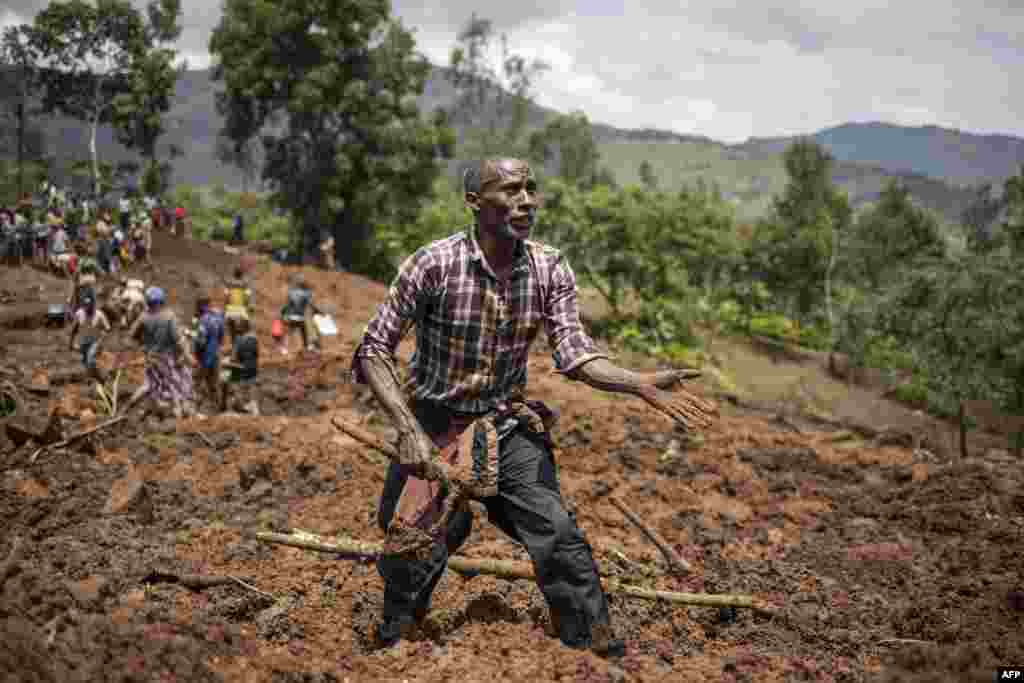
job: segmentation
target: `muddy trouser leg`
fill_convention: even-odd
[[[425,616],[434,589],[445,571],[449,555],[457,551],[469,536],[472,525],[472,514],[467,508],[453,514],[446,531],[446,543],[434,545],[430,558],[424,561],[412,561],[393,556],[383,556],[377,560],[377,568],[385,583],[383,616],[385,620],[403,617],[410,617],[417,620]],[[407,477],[402,466],[392,463],[389,467],[380,502],[378,513],[378,524],[385,533],[392,518]]]
[[[560,639],[565,645],[584,648],[591,644],[592,627],[599,626],[605,635],[610,634],[610,619],[606,598],[600,583],[599,573],[590,548],[573,515],[567,511],[560,494],[557,471],[551,450],[542,439],[520,428],[505,438],[501,444],[499,494],[484,501],[488,511],[489,520],[525,547],[532,560],[538,585],[547,602]]]
[[[561,640],[570,647],[590,646],[592,628],[599,625],[610,632],[610,620],[607,603],[589,545],[561,499],[556,469],[550,449],[538,438],[518,429],[501,443],[501,466],[498,495],[484,500],[490,521],[525,547],[532,559],[539,587],[549,606]],[[471,526],[471,516],[465,512],[454,517],[449,527],[446,546],[435,546],[432,557],[422,563],[387,557],[378,561],[378,569],[385,581],[384,618],[410,615],[429,606],[430,595],[444,571],[449,554],[455,552],[468,536]],[[391,465],[379,509],[379,523],[386,531],[404,482],[399,466]]]

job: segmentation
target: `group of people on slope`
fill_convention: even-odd
[[[127,331],[127,336],[141,345],[145,355],[144,382],[124,406],[127,412],[146,396],[171,408],[176,417],[194,416],[205,399],[215,411],[259,411],[252,406],[254,384],[259,368],[259,343],[252,327],[254,304],[252,289],[241,266],[236,267],[223,288],[224,309],[214,307],[211,295],[202,294],[197,298],[191,325],[183,326],[177,315],[167,304],[167,293],[158,286],[146,287],[142,280],[121,278],[119,287],[108,297],[105,307],[98,304],[95,267],[87,262],[75,275],[69,300],[73,322],[68,341],[68,350],[74,350],[77,341],[83,364],[91,375],[103,381],[104,375],[97,367],[97,354],[116,324]],[[319,351],[319,337],[311,317],[323,311],[314,302],[311,288],[300,274],[290,279],[285,303],[279,311],[283,329],[274,335],[279,349],[287,354],[289,339],[297,335],[306,351]],[[226,342],[229,348],[227,357],[221,355]]]

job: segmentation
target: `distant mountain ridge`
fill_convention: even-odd
[[[948,222],[955,222],[971,194],[965,186],[989,180],[997,182],[1014,173],[1024,161],[1024,139],[1003,135],[978,135],[929,126],[913,128],[877,122],[844,124],[806,136],[818,141],[836,157],[835,181],[849,193],[855,206],[874,200],[887,178],[903,179],[922,204],[940,213]],[[594,136],[603,159],[622,183],[637,182],[639,162],[649,159],[666,189],[701,179],[716,183],[738,206],[744,219],[763,213],[786,180],[780,154],[797,136],[752,139],[733,146],[704,137],[654,129],[628,130],[593,121]],[[215,159],[216,138],[223,121],[214,108],[216,86],[209,70],[187,71],[178,81],[168,130],[161,142],[163,149],[173,142],[185,151],[184,157],[175,160],[175,182],[199,185],[222,183],[231,189],[242,186],[241,173]],[[88,158],[88,129],[84,124],[61,117],[40,117],[46,140],[45,151],[59,162]],[[453,103],[456,92],[445,76],[447,69],[435,67],[418,102],[423,112]],[[97,137],[102,159],[112,162],[138,160],[136,155],[117,144],[109,127],[102,127]],[[531,106],[527,118],[528,129],[540,128],[559,113],[540,106]],[[0,88],[0,99],[14,95],[14,88]],[[495,112],[484,112],[483,120],[495,119]],[[456,127],[460,140],[464,130]]]
[[[977,134],[938,127],[932,125],[913,127],[877,122],[848,123],[819,131],[808,136],[829,150],[837,160],[880,166],[890,171],[918,173],[962,185],[1001,180],[1016,173],[1024,162],[1024,139],[1002,134]],[[778,154],[797,137],[792,137],[753,138],[735,147],[755,154]]]

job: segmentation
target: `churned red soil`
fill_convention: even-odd
[[[259,382],[260,416],[229,415],[179,421],[133,413],[131,418],[71,447],[36,453],[37,442],[15,443],[7,426],[52,421],[67,436],[104,418],[93,384],[77,376],[78,355],[67,351],[67,331],[42,326],[46,303],[60,301],[67,283],[31,268],[0,267],[0,390],[16,395],[17,409],[0,427],[0,679],[15,681],[654,681],[990,681],[995,666],[1024,663],[1024,466],[996,449],[965,460],[925,450],[846,441],[808,421],[797,431],[765,414],[722,403],[723,417],[697,440],[688,440],[640,402],[607,395],[551,375],[551,359],[541,347],[532,361],[531,392],[562,412],[556,435],[562,487],[605,572],[652,589],[750,594],[779,606],[773,617],[741,609],[731,618],[717,610],[611,597],[615,624],[629,645],[626,658],[613,663],[562,646],[548,634],[545,605],[532,582],[448,574],[436,592],[432,612],[411,640],[387,651],[374,650],[371,635],[380,604],[381,582],[372,563],[254,541],[248,530],[296,528],[380,541],[375,508],[385,469],[379,457],[333,429],[329,417],[337,413],[388,436],[387,424],[363,388],[348,383],[349,355],[387,287],[356,276],[305,269],[317,297],[334,311],[341,334],[326,340],[321,356],[273,356],[269,325],[283,301],[288,269],[262,260],[255,266],[256,324],[265,363]],[[156,236],[155,267],[141,276],[164,287],[186,321],[198,291],[214,289],[239,259],[211,246]],[[684,579],[669,576],[659,555],[607,500],[607,493],[619,494],[691,562],[695,572]],[[483,558],[526,559],[524,553],[479,517],[463,554]],[[141,355],[117,334],[99,361],[107,370],[120,363],[125,393],[141,382]],[[234,576],[245,581],[196,590],[153,579],[153,572]]]

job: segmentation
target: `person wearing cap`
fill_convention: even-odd
[[[129,337],[142,345],[145,357],[144,383],[136,391],[124,406],[124,413],[128,411],[142,399],[148,397],[160,403],[168,402],[172,405],[174,416],[178,418],[195,414],[191,370],[187,363],[191,361],[191,355],[174,312],[166,308],[166,296],[162,288],[151,286],[145,292],[147,309],[135,322],[129,332]]]
[[[83,364],[90,375],[102,381],[102,377],[97,367],[96,360],[99,349],[104,339],[111,330],[111,326],[107,317],[102,310],[96,306],[95,296],[91,293],[86,293],[81,300],[81,307],[74,313],[73,322],[68,343],[69,350],[74,350],[74,343],[79,331],[83,332],[79,347]]]

